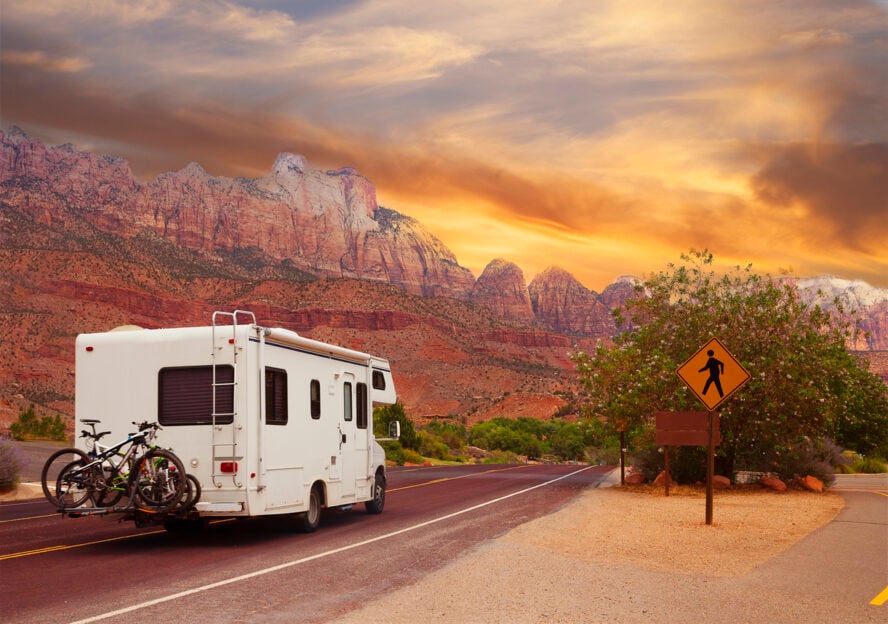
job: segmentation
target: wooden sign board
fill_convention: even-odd
[[[663,446],[709,446],[709,412],[658,412],[655,414],[656,430],[655,444]],[[719,414],[713,414],[713,441],[716,446],[720,444]]]

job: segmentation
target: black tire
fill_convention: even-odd
[[[59,477],[64,469],[74,461],[81,460],[88,462],[90,458],[84,451],[74,448],[65,448],[57,451],[50,455],[44,464],[41,474],[41,484],[44,495],[48,501],[56,507],[60,507],[60,502],[56,495],[56,489]]]
[[[95,487],[94,502],[97,507],[112,507],[118,503],[127,489],[126,475],[121,475],[118,467],[110,465],[107,461],[102,464],[102,473],[101,477],[96,479]]]
[[[174,507],[180,502],[187,478],[184,467],[180,459],[173,453],[164,449],[152,449],[135,461],[131,471],[129,480],[131,495],[136,497],[136,503],[147,507],[150,512],[161,513],[169,510]]]
[[[384,508],[386,492],[386,479],[383,473],[377,472],[375,479],[373,494],[374,494],[372,499],[365,502],[365,509],[368,514],[381,514]]]
[[[90,463],[81,459],[77,459],[62,469],[57,480],[54,496],[59,509],[68,509],[80,507],[90,499],[94,491],[92,485],[97,467],[84,469]]]
[[[318,527],[320,523],[322,503],[320,487],[315,485],[310,492],[309,501],[309,509],[305,512],[297,516],[297,529],[304,533],[310,533],[315,531]]]
[[[185,487],[179,504],[176,508],[176,512],[184,512],[192,509],[199,499],[202,491],[200,483],[196,477],[191,474],[187,474],[186,477]]]

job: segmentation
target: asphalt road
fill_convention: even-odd
[[[549,513],[570,502],[583,488],[596,487],[608,470],[596,467],[571,475],[579,466],[465,466],[392,469],[385,513],[369,517],[360,509],[326,515],[317,534],[293,534],[286,518],[217,522],[204,534],[193,536],[170,535],[159,529],[138,529],[110,518],[61,518],[42,500],[0,504],[0,609],[4,622],[154,622],[287,623],[331,621],[379,595],[402,588],[517,525]],[[888,622],[888,493],[880,480],[854,479],[836,483],[846,507],[836,519],[744,577],[728,579],[678,575],[670,578],[621,566],[605,567],[587,579],[588,601],[613,606],[614,617],[599,621],[635,622],[640,611],[648,621],[765,622]]]
[[[491,540],[515,526],[551,512],[570,502],[583,489],[596,486],[609,470],[594,466],[442,466],[391,470],[386,508],[380,516],[367,515],[359,505],[349,512],[327,512],[317,533],[306,535],[293,532],[287,518],[218,522],[197,536],[171,535],[160,529],[140,529],[110,518],[61,518],[43,501],[0,504],[0,604],[5,622],[132,622],[134,618],[154,623],[326,622],[381,593],[393,591],[448,563],[486,539]]]

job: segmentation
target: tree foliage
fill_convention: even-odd
[[[650,430],[655,411],[701,411],[703,407],[674,371],[712,337],[717,337],[753,376],[747,384],[720,407],[722,443],[718,450],[719,467],[730,474],[736,469],[778,469],[802,440],[828,437],[843,445],[865,453],[888,446],[888,395],[885,384],[845,348],[856,326],[846,321],[840,306],[836,315],[804,302],[791,281],[760,276],[747,267],[736,267],[723,274],[716,273],[712,253],[694,250],[681,256],[682,262],[650,276],[617,314],[617,321],[630,329],[619,336],[612,345],[599,345],[590,353],[579,351],[572,354],[585,390],[588,414],[604,419],[612,428],[625,430],[632,441]]]

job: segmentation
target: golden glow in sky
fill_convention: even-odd
[[[315,168],[353,167],[376,185],[379,204],[414,217],[443,241],[476,276],[496,257],[516,262],[528,279],[552,264],[567,269],[588,287],[599,291],[621,274],[646,275],[691,248],[709,248],[719,260],[773,273],[788,270],[799,277],[830,274],[888,288],[888,31],[888,5],[882,1],[766,1],[646,3],[614,0],[426,2],[407,0],[258,0],[130,1],[4,0],[0,30],[0,127],[16,125],[37,139],[125,157],[142,181],[197,160],[212,175],[260,177],[270,170],[278,152],[302,153]]]

